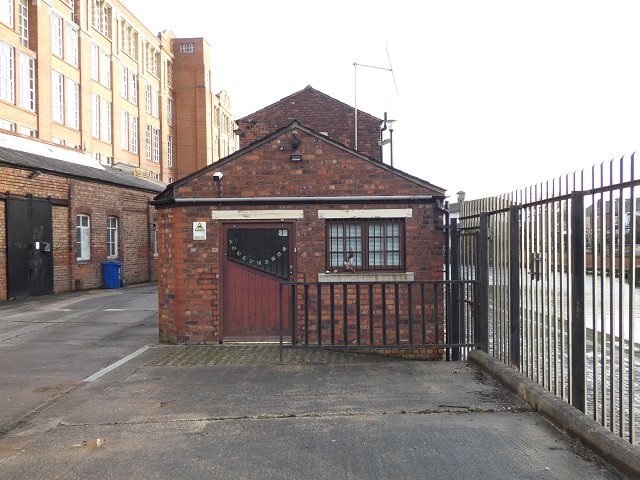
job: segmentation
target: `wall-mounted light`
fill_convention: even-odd
[[[291,153],[291,161],[294,162],[298,162],[302,160],[302,156],[300,153],[296,152],[295,151],[292,155]]]

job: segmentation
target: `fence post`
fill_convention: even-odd
[[[509,318],[510,324],[509,337],[509,364],[519,369],[521,368],[520,356],[521,352],[520,348],[521,342],[520,293],[520,230],[519,207],[514,205],[510,207],[509,216],[510,229],[509,238],[509,292],[510,298],[509,303],[510,307]]]
[[[476,341],[480,345],[480,350],[489,353],[488,305],[489,271],[488,259],[489,261],[488,242],[488,224],[489,216],[486,212],[480,214],[480,224],[478,254],[478,273],[477,278],[479,281],[478,308],[476,314]]]
[[[460,343],[460,283],[452,283],[448,288],[450,289],[447,300],[447,317],[446,321],[447,343]],[[460,281],[460,249],[459,240],[458,219],[454,218],[450,220],[450,257],[451,279],[455,282]],[[460,348],[447,349],[447,360],[451,360],[456,361],[460,360]]]
[[[571,195],[571,259],[571,272],[573,280],[571,291],[572,295],[571,314],[571,405],[586,414],[586,333],[584,304],[585,284],[585,253],[584,196],[581,191],[573,191]]]

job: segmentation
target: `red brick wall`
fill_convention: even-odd
[[[54,269],[54,293],[78,289],[98,288],[103,286],[102,262],[106,261],[106,216],[113,215],[119,218],[118,260],[123,262],[123,276],[128,283],[155,281],[157,277],[157,262],[152,253],[151,232],[151,219],[154,209],[147,203],[155,196],[151,193],[43,173],[33,179],[28,179],[29,171],[0,166],[0,191],[19,196],[30,194],[36,197],[69,200],[69,207],[53,205],[52,214]],[[75,227],[75,216],[78,212],[91,215],[91,259],[87,262],[77,262],[75,251],[76,234]],[[0,254],[0,301],[7,300],[7,282],[6,253]],[[6,252],[6,201],[0,201],[0,251]]]
[[[220,287],[221,262],[219,244],[222,223],[211,219],[211,210],[249,209],[253,210],[304,209],[304,219],[295,221],[297,281],[316,282],[319,274],[325,272],[325,220],[318,218],[318,209],[369,209],[390,207],[386,204],[361,203],[337,204],[253,205],[248,202],[242,205],[223,204],[162,207],[158,209],[159,255],[160,338],[167,342],[192,343],[219,342],[221,333]],[[437,187],[432,188],[412,178],[400,176],[377,162],[368,161],[305,132],[299,132],[303,160],[297,164],[290,161],[290,152],[279,151],[280,143],[290,140],[290,133],[215,167],[225,175],[220,182],[220,197],[246,198],[255,196],[296,197],[375,195],[443,195]],[[412,208],[413,216],[406,219],[406,271],[414,272],[416,281],[443,279],[443,233],[436,226],[433,202],[407,202],[392,205],[392,208]],[[177,188],[176,196],[213,198],[219,194],[210,171]],[[192,224],[195,220],[207,222],[207,240],[193,241]]]
[[[311,88],[311,86],[268,107],[238,120],[237,124],[244,134],[240,137],[240,148],[244,147],[287,125],[295,120],[310,128],[319,132],[327,132],[329,137],[351,148],[355,147],[354,108]],[[358,151],[372,157],[377,160],[381,160],[381,153],[378,143],[380,136],[381,120],[363,112],[358,111]]]

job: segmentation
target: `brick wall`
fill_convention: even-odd
[[[268,210],[304,209],[304,219],[295,220],[296,260],[296,281],[316,282],[320,273],[325,273],[325,220],[318,217],[319,209],[372,209],[390,207],[385,203],[296,204],[292,205],[256,205],[249,202],[240,206],[214,202],[210,205],[173,206],[158,208],[159,255],[160,339],[166,342],[193,343],[217,342],[221,339],[222,323],[220,303],[221,267],[220,234],[223,223],[211,219],[211,212],[237,209]],[[304,156],[301,162],[291,163],[290,153],[279,149],[280,145],[289,141],[291,134],[287,132],[269,142],[214,167],[225,175],[220,182],[219,197],[245,198],[257,196],[272,196],[276,197],[442,195],[443,191],[415,178],[401,175],[376,162],[368,161],[319,137],[300,131],[297,136],[302,141],[299,151]],[[432,202],[393,203],[392,208],[413,210],[412,216],[406,219],[406,270],[415,273],[415,281],[441,280],[443,275],[443,232],[436,228],[436,213]],[[212,169],[175,188],[176,196],[212,198],[218,196],[218,184],[212,180]],[[193,221],[207,221],[207,240],[193,241],[192,226]]]
[[[283,99],[264,109],[249,115],[237,121],[239,127],[243,133],[239,140],[241,148],[247,146],[295,120],[319,132],[326,132],[329,137],[351,148],[355,146],[354,108],[322,93],[308,86],[303,90]],[[366,113],[358,111],[358,151],[377,160],[382,159],[379,145],[381,120]]]

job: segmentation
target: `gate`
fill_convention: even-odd
[[[51,202],[47,199],[34,198],[30,196],[26,198],[8,197],[6,201],[7,209],[6,229],[7,235],[7,298],[12,299],[17,299],[53,293],[52,211]]]

